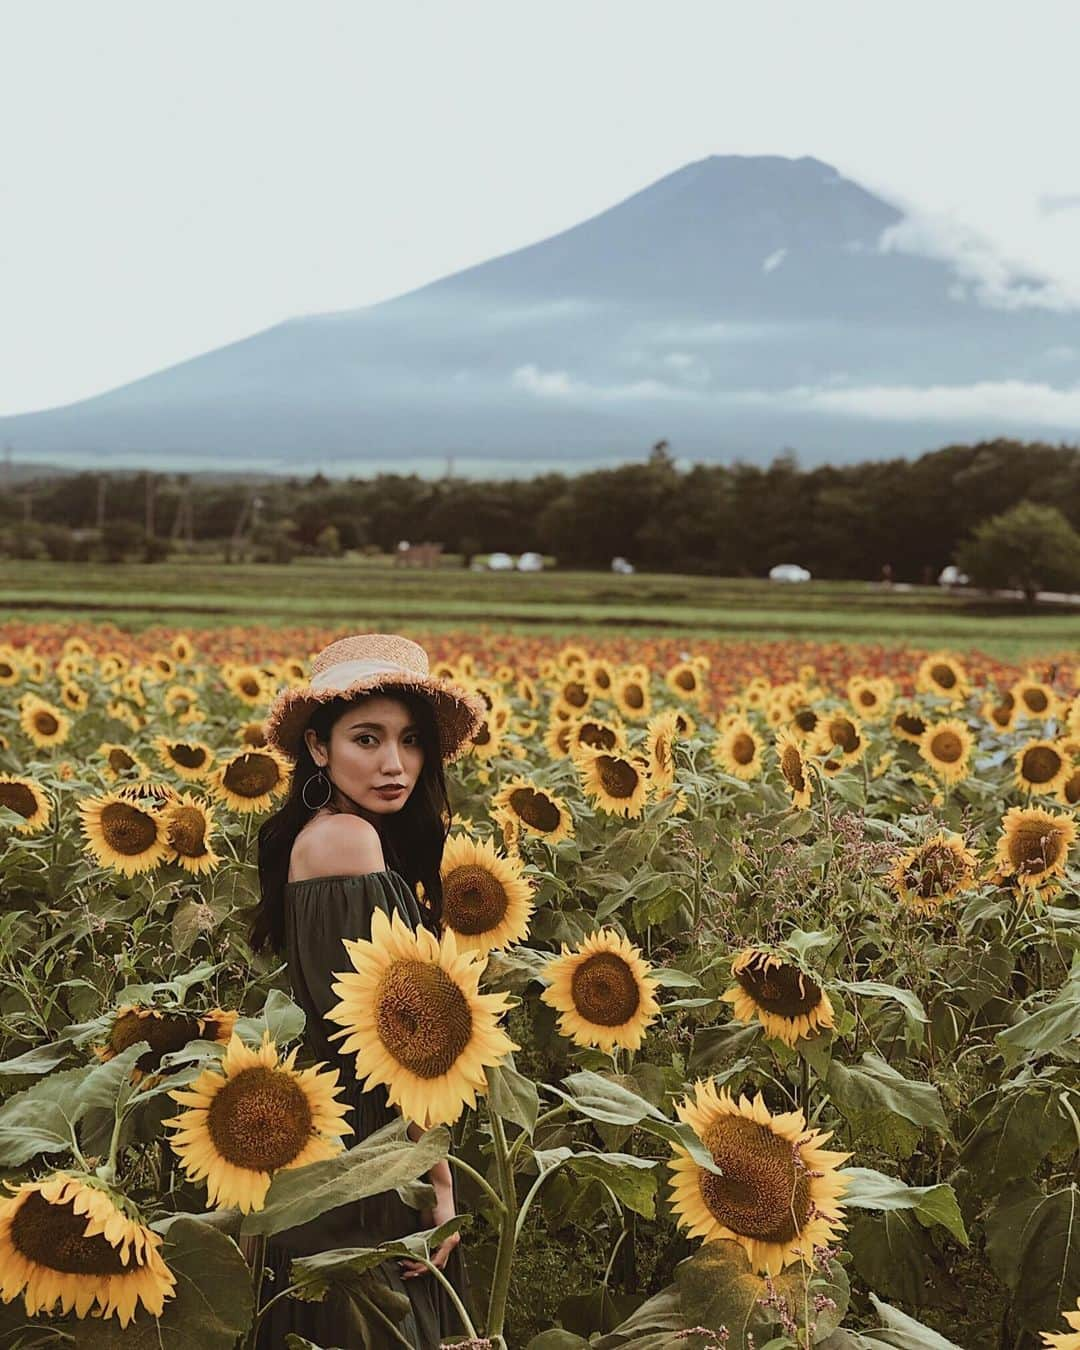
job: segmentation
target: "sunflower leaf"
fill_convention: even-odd
[[[836,987],[856,995],[890,999],[900,1004],[903,1010],[909,1034],[914,1044],[921,1045],[924,1038],[924,1026],[929,1022],[929,1018],[919,998],[912,992],[891,984],[878,981],[836,981]]]
[[[490,1108],[499,1116],[520,1125],[531,1140],[539,1111],[539,1097],[535,1082],[519,1074],[511,1065],[503,1064],[496,1066],[486,1066],[485,1070],[488,1086],[488,1099]]]
[[[993,1269],[1012,1294],[1012,1308],[1022,1327],[1034,1331],[1053,1324],[1059,1308],[1070,1305],[1080,1287],[1080,1189],[1074,1184],[1047,1195],[1028,1179],[1015,1182],[1002,1194],[986,1221],[987,1254]]]
[[[906,1078],[873,1052],[866,1052],[858,1065],[844,1065],[834,1059],[830,1064],[827,1082],[828,1091],[843,1114],[882,1111],[895,1113],[916,1126],[932,1129],[946,1138],[952,1137],[937,1090],[931,1083]]]
[[[1050,1053],[1074,1063],[1080,1058],[1080,984],[1070,980],[1049,1004],[1024,1018],[996,1036],[996,1042],[1003,1052],[1008,1064],[1014,1064],[1028,1054]]]
[[[890,1177],[872,1169],[854,1167],[845,1169],[841,1174],[849,1179],[850,1185],[843,1198],[845,1207],[887,1211],[894,1210],[912,1210],[923,1225],[928,1227],[935,1223],[941,1224],[965,1246],[969,1241],[953,1188],[946,1184],[923,1187],[913,1187],[896,1178]]]
[[[0,1062],[0,1076],[35,1076],[48,1073],[70,1055],[75,1041],[69,1037],[61,1038],[36,1047],[12,1059]]]

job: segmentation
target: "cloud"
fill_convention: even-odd
[[[1042,194],[1037,200],[1038,208],[1042,215],[1049,215],[1068,210],[1080,208],[1080,194]]]
[[[645,379],[626,384],[602,385],[574,378],[568,372],[559,370],[544,371],[532,362],[516,367],[512,375],[512,386],[538,397],[548,399],[595,399],[603,401],[666,399],[686,397],[689,391],[652,379]]]
[[[946,422],[1001,421],[1056,428],[1074,426],[1080,430],[1080,384],[1064,389],[1042,383],[1009,380],[962,385],[833,387],[797,386],[777,394],[754,395],[752,401],[781,400],[797,408],[898,421],[921,420]]]
[[[936,259],[951,264],[960,279],[971,284],[973,299],[987,307],[1008,310],[1035,308],[1062,311],[1080,309],[1080,288],[1059,280],[1032,277],[1031,271],[1004,258],[990,241],[948,217],[919,213],[884,229],[878,241],[878,251],[884,253],[895,251]],[[948,291],[952,299],[967,299],[966,292],[955,286]]]
[[[674,351],[666,354],[661,361],[664,366],[676,372],[679,378],[694,384],[704,384],[710,380],[710,370],[700,358],[693,354],[680,351]]]
[[[595,313],[604,308],[600,302],[570,297],[524,305],[502,305],[492,308],[486,316],[489,322],[496,326],[536,323],[565,318],[573,318]]]
[[[780,248],[769,254],[764,260],[761,267],[762,272],[767,273],[771,272],[781,264],[789,251],[785,248]]]

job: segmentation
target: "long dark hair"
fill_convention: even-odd
[[[440,874],[444,846],[452,822],[434,710],[429,700],[408,690],[392,689],[384,693],[405,703],[418,727],[424,758],[421,775],[400,812],[380,818],[380,835],[386,867],[400,873],[414,889],[421,881],[426,903],[419,906],[425,925],[438,935],[441,929],[443,895]],[[252,951],[258,953],[267,943],[280,956],[284,945],[284,892],[292,847],[300,830],[316,813],[303,802],[303,788],[319,768],[302,738],[288,795],[280,809],[265,821],[258,832],[258,866],[261,900],[255,908],[249,940]],[[316,706],[307,724],[324,744],[328,742],[335,722],[370,693],[357,698],[339,697]],[[331,801],[327,808],[337,810]]]

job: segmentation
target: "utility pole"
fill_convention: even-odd
[[[104,529],[107,485],[107,475],[103,472],[99,474],[97,488],[96,527],[100,532]]]
[[[145,528],[147,539],[152,538],[154,534],[154,504],[155,482],[152,474],[148,469],[145,476]]]

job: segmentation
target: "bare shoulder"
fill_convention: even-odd
[[[316,817],[303,828],[293,845],[289,879],[294,881],[323,876],[350,875],[381,871],[386,868],[378,831],[370,822],[356,815],[342,813]]]

